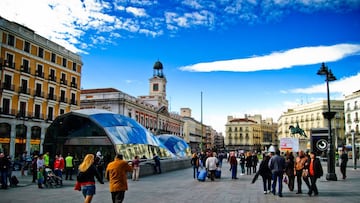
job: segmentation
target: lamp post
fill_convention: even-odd
[[[355,143],[355,132],[352,128],[351,132],[352,138],[352,152],[353,166],[355,171],[357,167],[357,165],[356,167],[357,163],[357,159],[356,155],[357,155]]]
[[[327,96],[327,112],[323,112],[323,116],[328,120],[328,140],[329,144],[327,156],[327,172],[326,179],[329,180],[337,181],[337,177],[335,171],[335,157],[334,144],[334,140],[332,136],[331,119],[335,117],[336,112],[331,112],[330,104],[329,83],[331,81],[335,81],[336,79],[331,70],[330,70],[323,62],[321,67],[317,73],[319,75],[324,75],[326,76]]]

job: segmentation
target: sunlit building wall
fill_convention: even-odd
[[[291,131],[289,129],[289,125],[296,126],[298,122],[300,128],[304,130],[308,138],[302,137],[298,135],[293,136],[300,138],[304,144],[299,147],[305,148],[309,148],[310,134],[310,130],[313,128],[328,128],[328,120],[324,118],[323,113],[328,111],[327,104],[327,100],[323,100],[321,101],[315,102],[307,104],[303,104],[291,109],[289,109],[281,115],[278,121],[278,134],[279,138],[292,137]],[[344,100],[330,100],[331,111],[336,112],[335,116],[332,120],[331,125],[333,129],[333,133],[335,136],[335,146],[341,146],[345,141],[345,131],[344,104]]]
[[[360,106],[360,90],[357,91],[345,96],[344,104],[345,120],[345,130],[346,144],[351,146],[352,142],[352,138],[351,131],[353,130],[355,134],[355,144],[359,147],[360,143],[359,126]]]
[[[79,108],[81,74],[82,64],[81,57],[60,45],[37,34],[32,30],[15,22],[11,22],[5,19],[0,17],[0,81],[1,86],[0,91],[0,150],[13,157],[18,155],[25,151],[29,154],[35,151],[42,151],[42,145],[47,127],[57,116]]]

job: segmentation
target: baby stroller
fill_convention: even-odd
[[[54,175],[56,174],[52,171],[53,170],[49,168],[45,168],[45,181],[46,179],[45,186],[48,187],[61,187],[62,185],[62,181],[61,177]]]

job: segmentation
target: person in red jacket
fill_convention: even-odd
[[[61,178],[62,181],[62,172],[64,169],[65,165],[64,160],[61,154],[55,156],[54,167],[54,171],[55,175]],[[62,186],[62,182],[61,180],[61,184]]]

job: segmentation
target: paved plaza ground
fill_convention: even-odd
[[[209,203],[300,203],[330,203],[334,202],[351,203],[360,202],[360,169],[354,170],[350,165],[347,170],[348,178],[342,181],[338,166],[336,172],[339,181],[326,181],[324,176],[318,182],[319,196],[310,198],[307,194],[308,189],[303,183],[303,190],[304,194],[299,195],[289,191],[284,183],[283,198],[269,194],[264,195],[262,189],[262,183],[261,178],[253,184],[250,183],[254,175],[238,175],[239,179],[233,180],[231,177],[228,163],[223,163],[222,179],[216,179],[213,183],[209,180],[203,183],[193,179],[191,168],[144,177],[140,178],[140,181],[128,180],[129,189],[126,193],[124,203],[200,203],[204,202]],[[83,202],[83,198],[80,191],[73,191],[74,181],[64,181],[64,186],[60,188],[38,189],[36,184],[31,183],[31,176],[19,177],[20,182],[20,186],[16,188],[11,188],[7,190],[0,190],[0,203],[23,202],[46,203],[73,203]],[[96,194],[93,199],[93,203],[111,202],[108,181],[103,185],[96,183]],[[323,162],[324,172],[326,176],[326,162]]]

